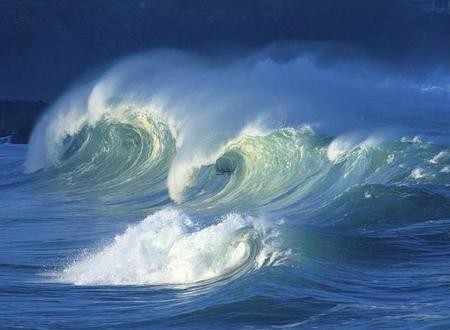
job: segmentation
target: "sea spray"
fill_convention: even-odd
[[[149,216],[137,225],[131,226],[122,234],[118,235],[111,244],[95,252],[83,256],[66,267],[59,276],[59,281],[82,285],[150,285],[162,285],[191,284],[212,279],[219,281],[231,276],[235,277],[264,266],[277,264],[287,256],[285,252],[277,250],[275,229],[262,220],[237,214],[229,214],[218,219],[215,223],[208,225],[199,223],[180,211],[173,209],[165,209]]]

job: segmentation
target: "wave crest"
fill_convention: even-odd
[[[121,235],[117,236],[112,244],[96,252],[83,257],[66,268],[59,276],[59,281],[83,285],[140,285],[144,284],[163,285],[192,284],[208,280],[221,281],[227,278],[239,276],[260,267],[279,263],[287,255],[275,248],[276,232],[270,228],[261,220],[236,214],[229,214],[217,220],[217,222],[209,226],[202,226],[191,218],[175,209],[166,209],[151,215],[138,224],[130,227]]]

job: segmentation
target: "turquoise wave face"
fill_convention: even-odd
[[[169,179],[181,147],[177,145],[176,130],[171,129],[165,117],[146,112],[126,111],[115,117],[106,114],[93,125],[81,125],[77,133],[65,136],[59,145],[58,158],[38,175],[53,189],[99,198],[111,204],[133,204],[145,209],[166,205],[176,205],[190,212],[216,215],[231,210],[279,216],[301,215],[324,225],[331,219],[329,224],[352,223],[363,216],[371,219],[365,225],[388,222],[386,214],[402,212],[402,219],[420,220],[431,213],[439,217],[450,214],[446,204],[450,179],[450,148],[424,142],[418,138],[397,140],[382,140],[373,137],[359,140],[351,137],[334,138],[318,134],[308,127],[250,131],[246,130],[213,149],[212,154],[196,158],[192,164],[187,163],[188,175]],[[227,159],[232,165],[232,171],[218,171],[216,160]],[[428,198],[433,200],[430,210],[422,211],[413,206]],[[171,198],[171,184],[178,188],[178,199]],[[385,205],[385,210],[376,209],[379,203]]]
[[[151,199],[153,203],[162,203],[167,200],[167,193],[166,182],[168,170],[175,153],[175,141],[167,125],[158,117],[144,114],[126,113],[121,120],[105,116],[93,126],[87,125],[82,125],[79,131],[72,135],[65,136],[59,147],[57,160],[46,167],[39,175],[52,189],[83,195],[101,197],[105,202],[116,203],[132,203],[141,199]]]
[[[379,218],[387,219],[385,213],[394,212],[392,218],[401,210],[405,210],[402,219],[408,213],[414,218],[424,218],[430,210],[419,211],[414,205],[423,205],[416,200],[431,198],[437,205],[429,207],[436,210],[438,216],[449,215],[449,209],[445,204],[448,194],[450,153],[448,147],[424,143],[420,141],[379,141],[371,139],[352,144],[345,140],[321,136],[308,129],[285,128],[277,130],[263,136],[245,136],[228,144],[222,155],[233,160],[236,167],[233,173],[218,176],[212,164],[203,166],[195,172],[195,182],[185,193],[187,197],[183,204],[192,209],[216,209],[257,210],[263,214],[270,213],[280,216],[297,215],[314,218],[319,217],[324,221],[324,212],[335,213],[334,217],[346,221],[354,211],[364,209],[371,204],[383,203],[389,209],[379,213]]]

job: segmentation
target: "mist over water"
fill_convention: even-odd
[[[316,52],[289,48],[283,56],[279,45],[243,57],[224,60],[170,50],[153,51],[122,59],[92,79],[78,82],[51,106],[34,128],[29,146],[0,145],[0,189],[4,223],[0,246],[13,252],[1,254],[6,305],[17,306],[12,293],[25,285],[41,296],[36,306],[27,302],[22,309],[52,310],[58,327],[129,327],[232,328],[247,325],[258,328],[281,327],[377,327],[444,326],[450,322],[445,312],[450,246],[447,239],[450,214],[450,125],[448,78],[437,73],[424,78],[403,77],[381,65],[367,62],[323,64]],[[67,320],[65,312],[55,306],[66,301],[83,310],[89,306],[106,317],[93,322],[87,317]],[[45,318],[23,320],[25,325],[48,326]],[[222,172],[215,162],[226,158],[232,169]],[[3,311],[0,318],[16,325]],[[122,308],[126,313],[118,317],[114,308]]]

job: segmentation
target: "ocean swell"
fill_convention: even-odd
[[[169,204],[178,206],[187,212],[215,216],[233,211],[281,216],[301,215],[304,221],[311,221],[324,214],[333,214],[337,205],[344,205],[342,214],[353,214],[345,205],[353,205],[354,200],[358,201],[357,209],[364,209],[375,198],[390,198],[406,204],[409,190],[426,196],[425,185],[434,185],[432,193],[447,199],[447,186],[450,181],[450,151],[447,146],[412,134],[406,137],[364,131],[352,134],[328,134],[322,124],[331,121],[336,113],[329,104],[341,105],[340,88],[353,88],[355,81],[336,71],[319,70],[309,56],[281,63],[259,54],[244,60],[218,65],[187,54],[161,52],[132,57],[115,65],[96,80],[72,89],[49,109],[33,131],[25,167],[26,172],[44,176],[46,186],[78,194],[99,196],[110,204],[128,202],[143,209],[161,208]],[[405,82],[394,81],[388,88],[375,84],[377,75],[364,81],[367,90],[385,100],[395,93],[417,93],[415,89],[408,90]],[[335,126],[347,126],[356,118],[374,118],[372,113],[363,114],[349,107],[339,109],[339,120],[334,121]],[[312,92],[310,87],[324,85],[333,97],[319,107],[313,106],[319,97]],[[232,171],[218,172],[216,162],[222,158],[232,162]],[[306,125],[319,112],[322,123]],[[296,120],[288,120],[289,125],[283,125],[283,116]],[[330,215],[331,223],[341,221]],[[388,115],[383,115],[383,124]]]

